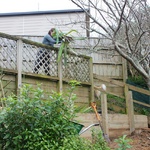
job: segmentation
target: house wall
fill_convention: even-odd
[[[50,28],[55,27],[64,32],[65,33],[66,33],[73,29],[78,31],[78,33],[73,33],[74,36],[77,36],[77,34],[80,34],[80,36],[84,36],[84,38],[87,34],[87,31],[81,27],[83,27],[85,26],[86,16],[84,12],[80,10],[61,10],[59,11],[52,11],[34,12],[30,12],[14,13],[10,13],[0,14],[0,32],[6,33],[12,35],[31,35],[42,36],[46,34],[50,29]]]

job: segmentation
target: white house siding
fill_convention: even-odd
[[[66,11],[62,11],[56,12],[51,11],[38,12],[18,13],[0,14],[0,32],[1,32],[13,35],[31,35],[42,36],[46,34],[50,28],[54,27],[66,33],[73,29],[78,31],[78,32],[80,35],[85,37],[86,35],[86,30],[81,27],[85,27],[85,21],[86,17],[84,12],[77,10],[71,11],[64,10]],[[75,32],[72,34],[75,36],[77,36]]]

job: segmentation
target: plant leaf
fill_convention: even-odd
[[[74,30],[71,30],[64,35],[67,35],[71,33],[74,32],[78,33],[77,32],[79,31],[72,29]]]
[[[67,47],[65,43],[64,52],[64,64],[67,65]]]
[[[62,53],[64,49],[65,45],[65,44],[66,43],[62,42],[61,46],[60,46],[58,54],[58,57],[57,61],[59,62],[62,56]]]

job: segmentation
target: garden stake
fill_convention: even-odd
[[[96,115],[96,117],[98,120],[100,128],[101,128],[102,134],[106,142],[109,143],[110,141],[110,140],[107,134],[105,134],[103,128],[101,124],[100,116],[97,111],[96,104],[96,102],[92,102],[91,105],[94,110],[94,111]]]

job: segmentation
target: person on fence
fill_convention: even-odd
[[[50,60],[50,51],[46,50],[43,48],[37,53],[37,58],[35,62],[35,66],[33,71],[34,73],[38,73],[41,66],[45,67],[44,68],[44,72],[48,75],[50,75],[50,66],[49,68]],[[48,45],[53,47],[57,42],[54,38],[54,35],[56,35],[56,30],[55,28],[51,28],[48,32],[49,33],[45,35],[42,42],[43,44]],[[61,42],[60,40],[59,43]]]

